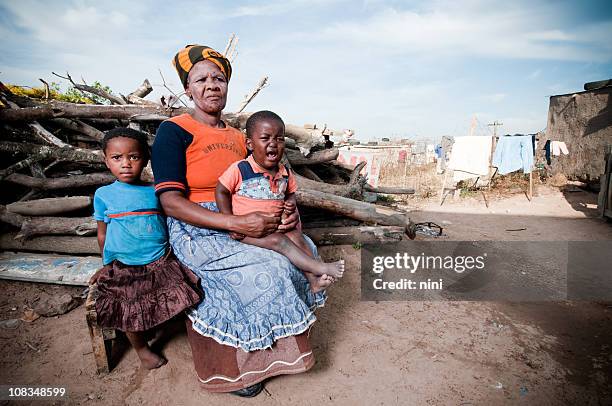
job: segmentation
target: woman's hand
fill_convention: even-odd
[[[233,239],[239,241],[243,240],[246,236],[243,234],[238,233],[234,232],[229,232],[229,237]]]
[[[160,194],[160,201],[166,215],[180,220],[198,227],[217,229],[237,233],[233,236],[238,238],[238,234],[242,234],[246,236],[258,238],[262,237],[277,231],[277,228],[281,220],[279,216],[271,216],[265,213],[259,212],[238,216],[211,211],[198,205],[185,198],[181,192],[175,191],[169,191]]]
[[[299,214],[297,211],[297,206],[294,200],[287,200],[284,204],[284,215],[281,223],[278,227],[278,232],[283,232],[290,231],[296,228],[299,222]]]
[[[234,228],[236,232],[251,237],[260,238],[270,234],[276,232],[280,222],[280,217],[271,216],[261,212],[255,212],[246,215],[234,216],[236,223]]]

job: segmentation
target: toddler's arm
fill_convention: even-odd
[[[215,194],[215,198],[219,211],[224,214],[233,214],[232,207],[232,199],[231,192],[220,182],[218,182],[216,187]],[[245,235],[238,233],[233,232],[229,232],[230,237],[236,240],[241,240],[245,238]]]
[[[285,198],[284,205],[284,209],[282,217],[282,222],[280,227],[278,231],[282,232],[286,232],[294,230],[299,223],[299,215],[297,212],[297,203],[295,193],[286,193]]]
[[[278,228],[278,232],[286,232],[295,229],[298,225],[300,220],[296,201],[295,193],[297,189],[297,183],[293,171],[289,169],[289,177],[287,183],[287,188],[285,192],[285,199],[284,210],[281,223]]]
[[[215,194],[216,203],[218,208],[221,213],[226,214],[232,214],[232,200],[231,193],[225,186],[218,182],[216,187]]]

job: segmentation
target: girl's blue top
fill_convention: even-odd
[[[168,234],[160,203],[155,194],[153,186],[134,185],[116,181],[111,184],[97,189],[94,198],[94,220],[107,222],[106,238],[103,253],[103,264],[105,265],[117,260],[127,265],[143,265],[153,262],[164,255],[168,246]]]

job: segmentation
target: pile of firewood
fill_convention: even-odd
[[[80,254],[99,253],[95,236],[96,226],[92,218],[92,197],[96,187],[115,181],[104,165],[99,143],[105,130],[120,126],[129,126],[148,133],[152,143],[158,124],[167,118],[192,111],[188,106],[177,107],[144,99],[153,89],[146,79],[143,84],[127,96],[119,96],[85,85],[76,85],[77,89],[108,99],[111,104],[78,104],[43,98],[37,99],[16,95],[0,82],[0,158],[0,181],[3,192],[0,209],[0,250],[26,250]],[[372,188],[360,173],[366,162],[351,167],[336,161],[340,151],[327,139],[333,131],[312,126],[299,126],[288,124],[286,128],[287,145],[285,161],[295,171],[299,189],[297,197],[301,212],[312,214],[310,222],[305,214],[305,230],[318,244],[326,244],[400,240],[405,233],[412,234],[412,227],[405,213],[386,207],[363,202],[364,193],[412,193],[410,189]],[[250,113],[225,113],[223,118],[226,123],[242,130]],[[153,180],[149,166],[144,173],[144,177]]]

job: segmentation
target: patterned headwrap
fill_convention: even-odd
[[[189,72],[196,63],[204,60],[208,60],[216,64],[226,77],[226,78],[229,83],[232,71],[230,61],[221,54],[208,46],[196,45],[188,45],[178,52],[173,59],[173,64],[184,87],[187,88],[187,81]]]

